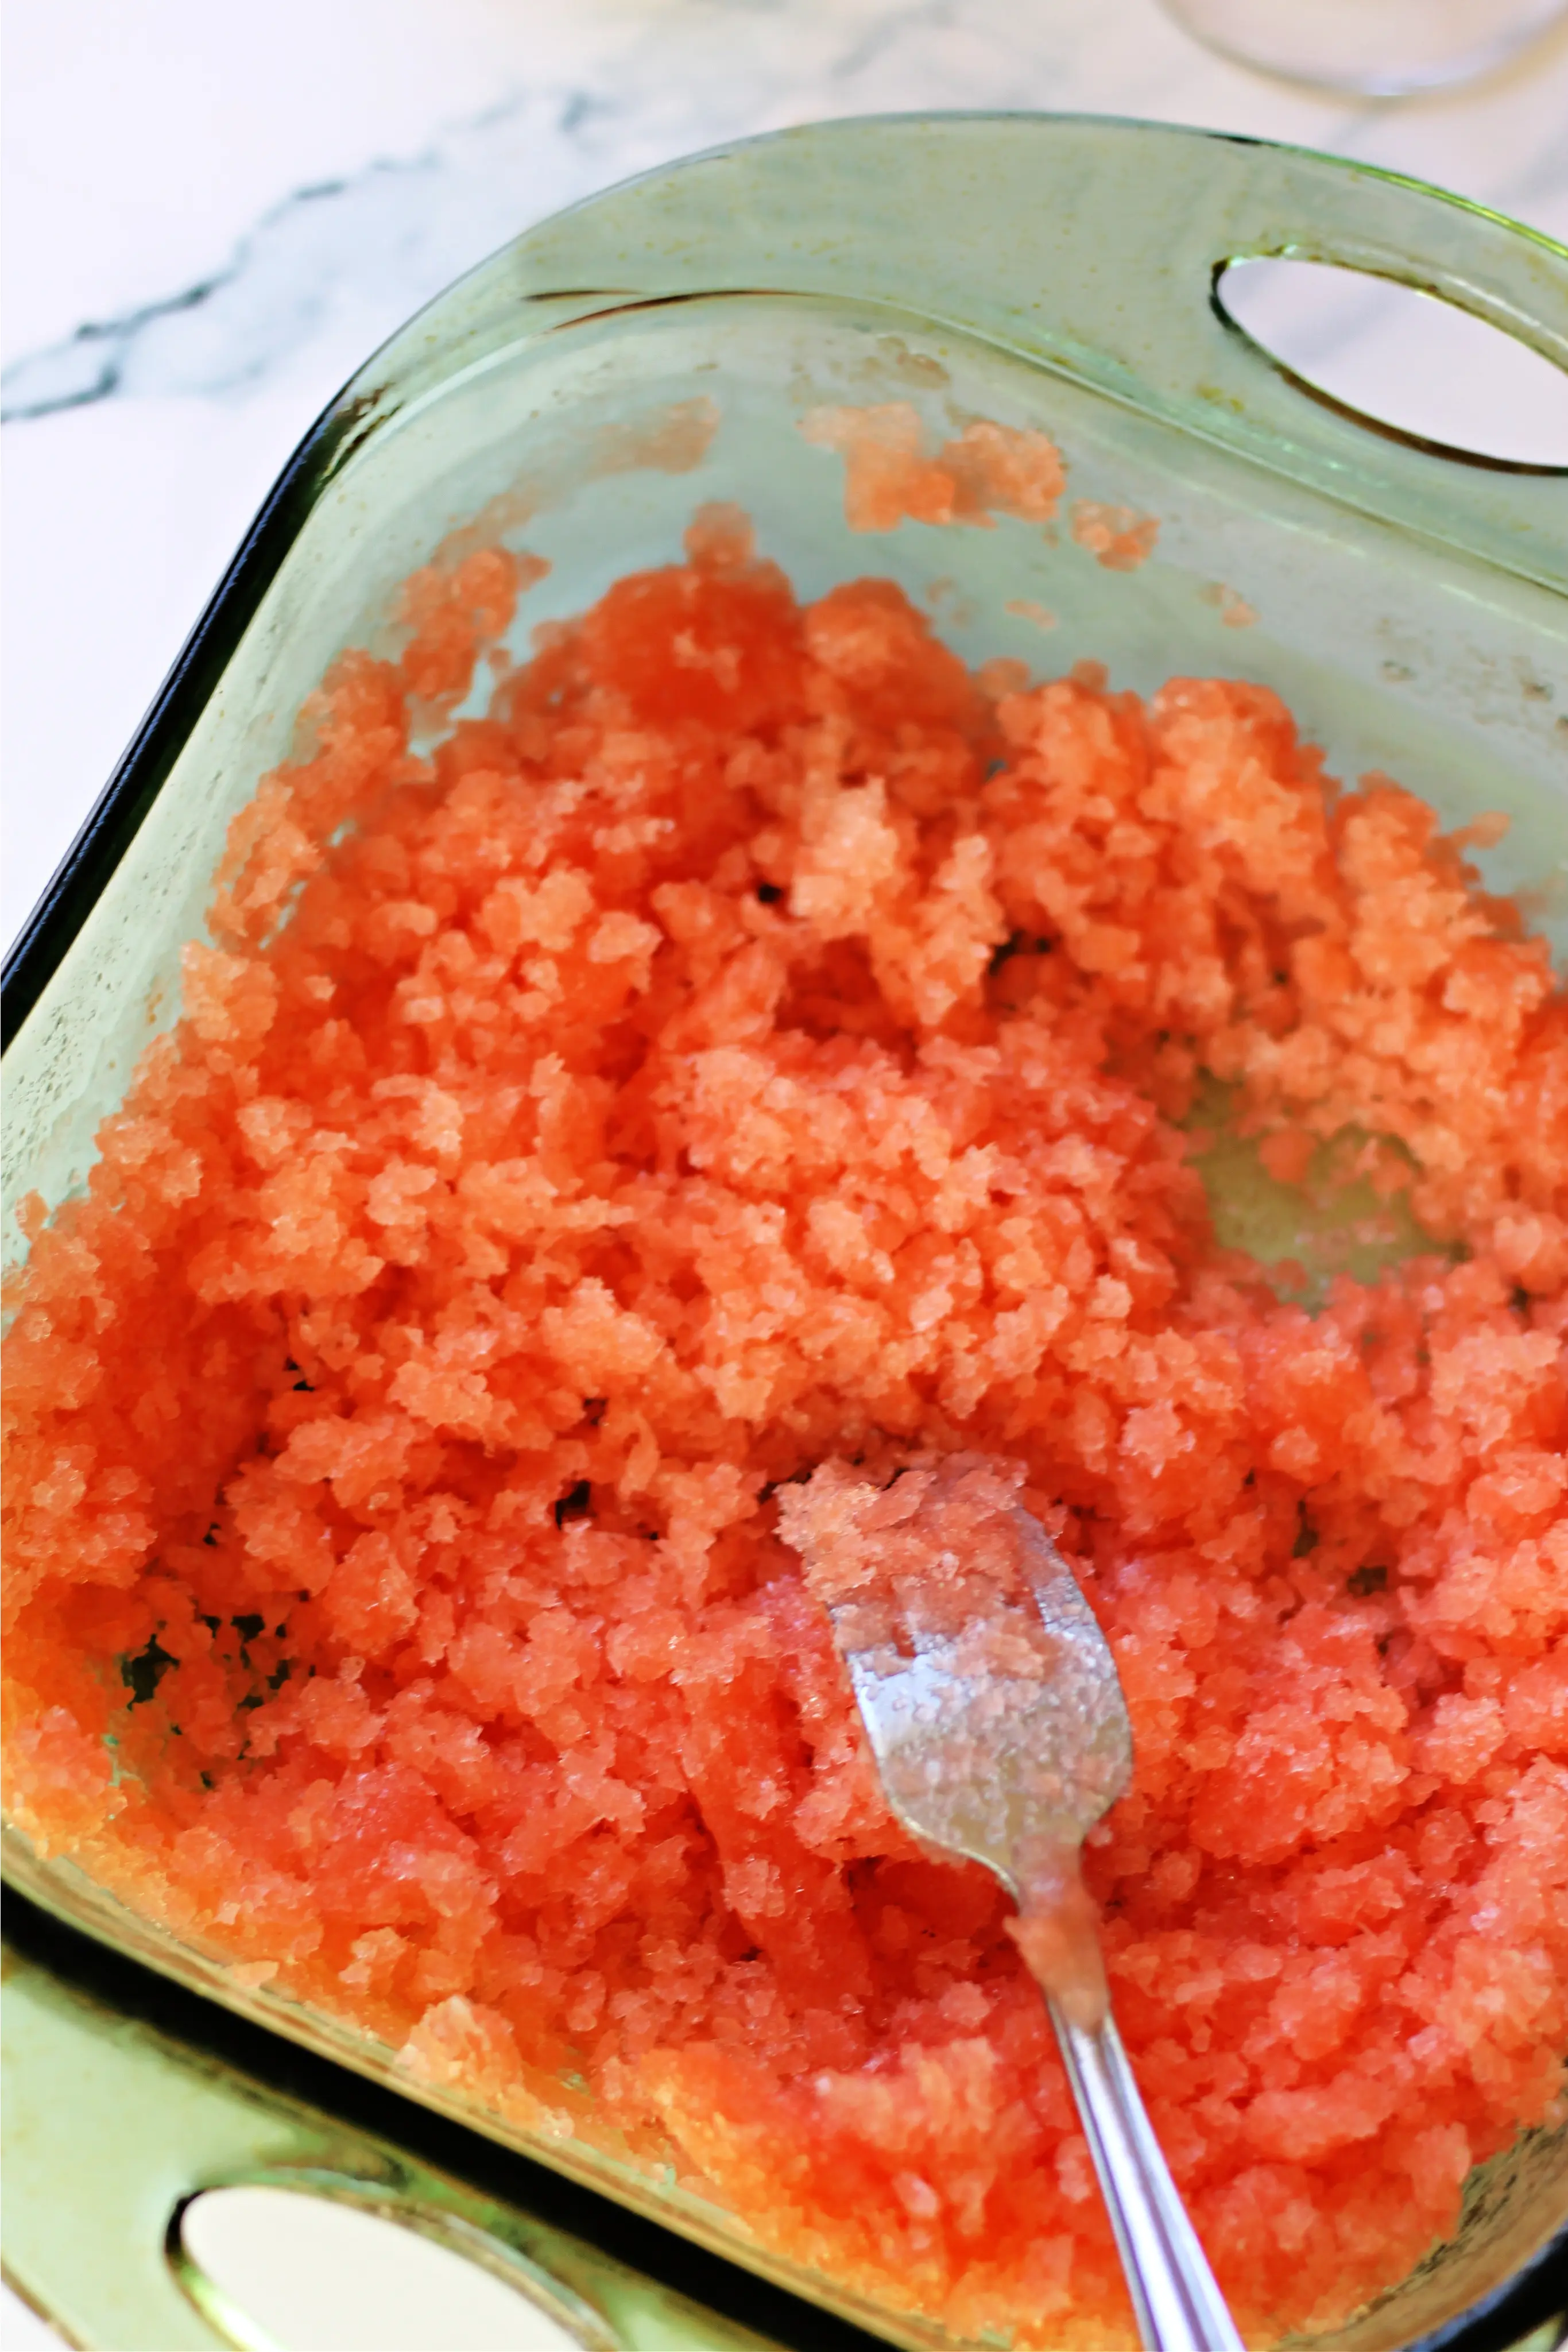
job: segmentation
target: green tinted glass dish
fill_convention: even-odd
[[[1094,119],[950,116],[815,126],[692,160],[613,191],[525,235],[424,311],[354,378],[296,456],[7,968],[7,1191],[60,1202],[85,1181],[99,1121],[118,1104],[153,1022],[172,1018],[181,944],[197,936],[227,822],[288,747],[297,710],[335,653],[384,634],[395,585],[453,532],[475,525],[549,559],[525,624],[579,610],[628,569],[671,559],[697,502],[736,499],[804,596],[874,570],[929,605],[959,654],[1043,659],[1032,607],[1056,614],[1048,666],[1102,659],[1116,683],[1147,692],[1174,672],[1249,677],[1276,688],[1341,774],[1379,769],[1417,779],[1447,824],[1502,809],[1511,829],[1481,861],[1493,888],[1522,891],[1560,957],[1568,944],[1568,475],[1457,457],[1354,419],[1289,379],[1212,301],[1216,274],[1232,258],[1279,254],[1352,265],[1448,296],[1568,368],[1568,252],[1475,208],[1364,167],[1246,141]],[[244,1989],[214,1955],[179,1942],[6,1830],[6,1874],[41,1903],[209,1997],[418,2097],[909,2347],[950,2342],[917,2313],[870,2305],[828,2277],[772,2261],[721,2206],[620,2155],[590,2115],[555,2140],[515,2131],[459,2092],[412,2086],[390,2051],[268,1989]],[[1153,560],[1118,572],[1025,524],[854,536],[844,522],[841,469],[797,429],[816,404],[908,401],[936,436],[958,414],[1045,429],[1063,451],[1071,495],[1158,519]],[[1486,2332],[1441,2341],[1504,2342],[1494,2304],[1511,2293],[1522,2325],[1568,2209],[1568,2147],[1539,2133],[1473,2183],[1465,2231],[1385,2301],[1321,2344],[1369,2352],[1433,2341],[1466,2315]],[[1241,1230],[1264,1232],[1269,1204],[1236,1202]]]

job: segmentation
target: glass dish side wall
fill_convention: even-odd
[[[11,1050],[7,1188],[57,1203],[84,1181],[98,1122],[120,1101],[138,1052],[175,1011],[179,947],[200,929],[227,821],[288,747],[298,709],[336,652],[383,635],[396,583],[488,505],[497,534],[552,564],[520,608],[518,649],[536,622],[580,609],[625,570],[674,558],[697,503],[736,499],[804,595],[864,572],[897,577],[967,657],[1010,652],[1049,676],[1084,657],[1107,661],[1113,683],[1147,690],[1176,671],[1249,677],[1278,688],[1340,775],[1385,768],[1430,799],[1449,823],[1505,808],[1516,822],[1489,864],[1495,886],[1538,892],[1536,920],[1568,946],[1562,862],[1568,814],[1563,600],[1542,581],[1353,508],[1306,480],[1308,458],[1267,467],[1085,379],[909,311],[865,300],[736,291],[654,305],[607,295],[546,303],[541,333],[516,332],[523,241],[452,294],[349,390],[372,428],[346,444],[117,870],[94,901]],[[392,2053],[276,1995],[242,1991],[215,1960],[132,1918],[67,1864],[41,1862],[13,1840],[8,1866],[38,1899],[198,1988],[520,2145],[909,2346],[944,2341],[915,2316],[871,2311],[750,2251],[725,2213],[631,2161],[583,2116],[549,2142],[401,2074]],[[1048,534],[1018,522],[855,536],[844,525],[842,463],[798,430],[810,407],[899,400],[918,411],[933,446],[972,415],[1045,429],[1061,446],[1069,473],[1062,527]],[[1542,2149],[1474,2258],[1341,2338],[1365,2352],[1411,2342],[1503,2278],[1551,2232],[1568,2203],[1564,2159]],[[1127,507],[1160,524],[1154,557],[1134,572],[1107,571],[1072,537],[1066,512],[1078,500]]]

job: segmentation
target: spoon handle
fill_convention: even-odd
[[[1241,2342],[1159,2148],[1111,2014],[1093,2031],[1075,2025],[1049,1997],[1048,2005],[1113,2231],[1145,2352],[1243,2352]]]

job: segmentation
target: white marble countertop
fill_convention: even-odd
[[[1465,91],[1396,104],[1334,102],[1247,74],[1198,48],[1149,0],[276,0],[251,9],[181,0],[11,0],[6,83],[6,644],[4,931],[11,937],[78,824],[287,451],[336,386],[402,318],[483,254],[563,203],[678,152],[815,117],[945,107],[1083,110],[1152,117],[1323,146],[1443,183],[1568,239],[1568,23],[1511,69]],[[37,2324],[7,2297],[4,2337],[19,2351]]]

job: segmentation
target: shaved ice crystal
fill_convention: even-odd
[[[1132,2341],[1115,2257],[1043,2010],[986,1874],[927,1859],[888,1816],[825,1614],[779,1528],[789,1482],[820,1463],[983,1455],[1015,1465],[1110,1637],[1134,1725],[1136,1780],[1086,1849],[1115,2009],[1156,2130],[1240,2325],[1257,2338],[1328,2326],[1404,2274],[1455,2221],[1468,2168],[1561,2109],[1568,2027],[1568,1010],[1545,953],[1411,792],[1380,776],[1341,790],[1265,688],[1178,677],[1145,702],[1087,668],[1041,685],[962,666],[894,584],[860,579],[803,606],[730,509],[700,516],[684,563],[626,579],[499,678],[484,716],[452,719],[538,563],[488,549],[419,576],[399,657],[345,656],[312,702],[308,744],[237,817],[177,1027],[149,1047],[81,1196],[41,1213],[6,1340],[5,1738],[12,1819],[177,1937],[388,2044],[519,2129],[580,2137],[677,2176],[740,2216],[760,2247],[952,2330],[1053,2348]],[[1181,1124],[1214,1084],[1285,1177],[1322,1144],[1361,1151],[1429,1245],[1372,1284],[1339,1276],[1312,1317],[1217,1246]],[[1043,450],[961,435],[929,460],[891,415],[857,436],[828,413],[866,517],[1048,515],[1061,486]],[[1101,554],[1131,561],[1138,527],[1113,516]]]

